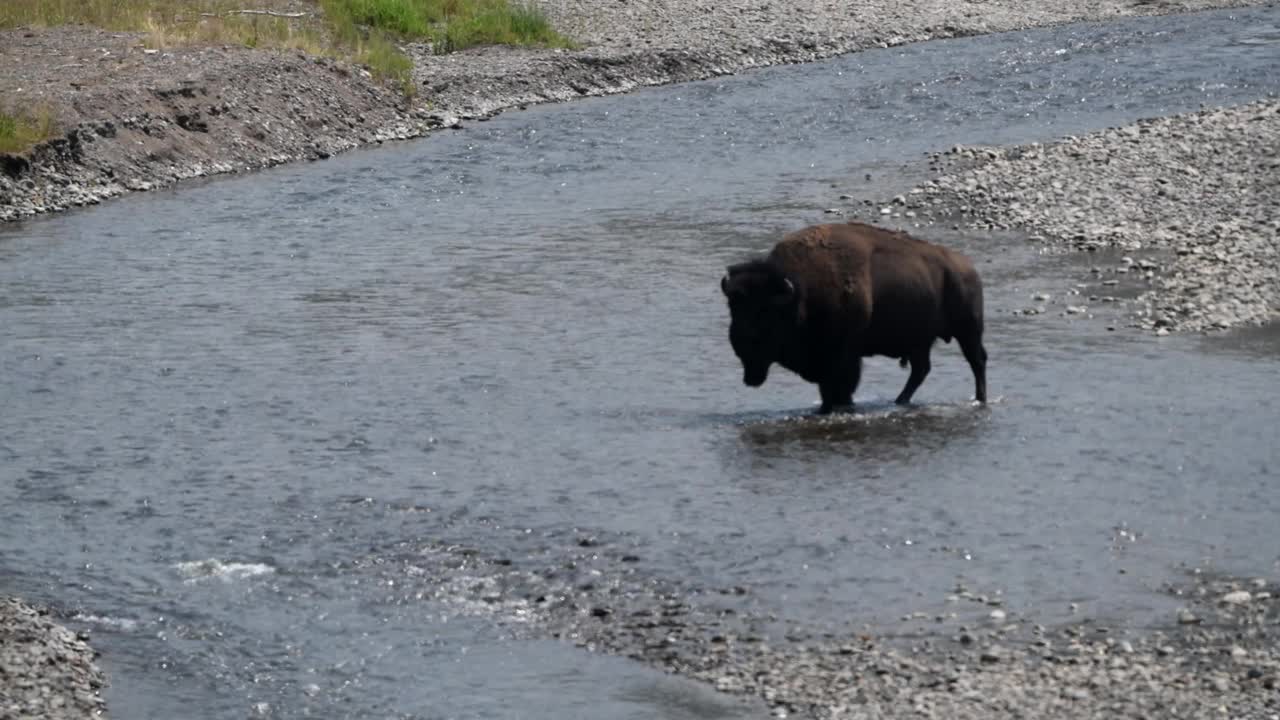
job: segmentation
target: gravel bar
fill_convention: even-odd
[[[514,637],[553,637],[590,651],[627,657],[673,674],[698,680],[759,707],[761,716],[858,719],[1012,720],[1016,718],[1209,718],[1280,720],[1280,586],[1265,578],[1218,577],[1192,568],[1158,590],[1177,607],[1148,628],[1106,623],[1075,607],[1072,621],[1038,624],[1034,616],[1004,602],[998,589],[982,592],[960,585],[931,606],[947,609],[906,614],[899,623],[873,628],[851,622],[818,626],[792,618],[745,587],[696,587],[649,574],[639,548],[600,532],[549,550],[545,556],[521,559],[486,557],[483,552],[448,544],[400,548],[414,570],[407,585],[397,571],[397,587],[409,604],[424,594],[458,613],[487,617],[508,628]],[[368,559],[368,568],[382,567],[382,556]]]
[[[1095,268],[1094,276],[1104,287],[1137,277],[1144,286],[1134,305],[1132,325],[1161,334],[1180,331],[1205,332],[1245,325],[1262,325],[1280,313],[1280,101],[1268,100],[1230,108],[1204,110],[1166,118],[1156,118],[1044,145],[1035,144],[1010,148],[955,148],[933,159],[942,174],[905,196],[905,205],[924,217],[960,217],[968,227],[1023,230],[1051,246],[1118,256],[1106,266]]]

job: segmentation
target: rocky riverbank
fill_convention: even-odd
[[[425,46],[409,46],[418,93],[412,101],[350,64],[295,53],[220,46],[148,49],[139,35],[75,27],[0,31],[0,96],[17,107],[48,108],[60,125],[59,136],[20,155],[0,157],[0,222],[92,203],[130,191],[168,186],[183,179],[262,168],[297,160],[321,159],[362,145],[412,137],[518,106],[629,90],[637,87],[698,79],[776,63],[808,61],[866,48],[1072,22],[1255,4],[1260,0],[1094,0],[1036,5],[1015,0],[963,3],[928,0],[908,2],[679,2],[675,0],[601,5],[583,0],[538,0],[555,24],[586,47],[575,52],[486,47],[438,57]]]
[[[98,717],[106,717],[106,708],[100,692],[105,682],[104,675],[94,663],[95,653],[86,642],[87,638],[78,635],[52,620],[47,613],[13,599],[0,599],[0,718],[39,718],[49,720]]]
[[[1049,144],[1004,148],[956,148],[933,159],[940,176],[899,199],[904,212],[950,221],[957,217],[971,228],[1023,230],[1052,247],[1092,252],[1118,250],[1094,268],[1092,284],[1097,295],[1106,296],[1109,287],[1136,280],[1143,288],[1134,305],[1132,325],[1161,334],[1177,331],[1205,331],[1265,323],[1280,313],[1280,155],[1280,101],[1270,100],[1232,108],[1207,110],[1168,118],[1155,118]]]

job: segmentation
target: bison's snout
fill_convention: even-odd
[[[766,382],[768,371],[768,366],[760,368],[745,369],[743,380],[746,385],[753,388],[762,386]]]

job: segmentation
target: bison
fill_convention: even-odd
[[[746,386],[761,387],[773,362],[818,385],[821,399],[820,414],[853,405],[853,395],[859,383],[863,357],[881,355],[899,359],[902,366],[910,365],[910,376],[895,402],[908,403],[931,369],[930,354],[936,338],[956,339],[973,372],[976,401],[986,403],[986,353],[983,343],[983,293],[980,279],[969,258],[948,249],[898,232],[856,222],[812,226],[787,235],[766,256],[730,266],[720,283],[731,313],[729,340],[743,367]]]

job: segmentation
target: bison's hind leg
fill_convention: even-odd
[[[982,404],[987,402],[986,373],[987,354],[981,340],[981,331],[958,336],[959,342],[964,355],[972,370],[975,381],[975,399]]]

